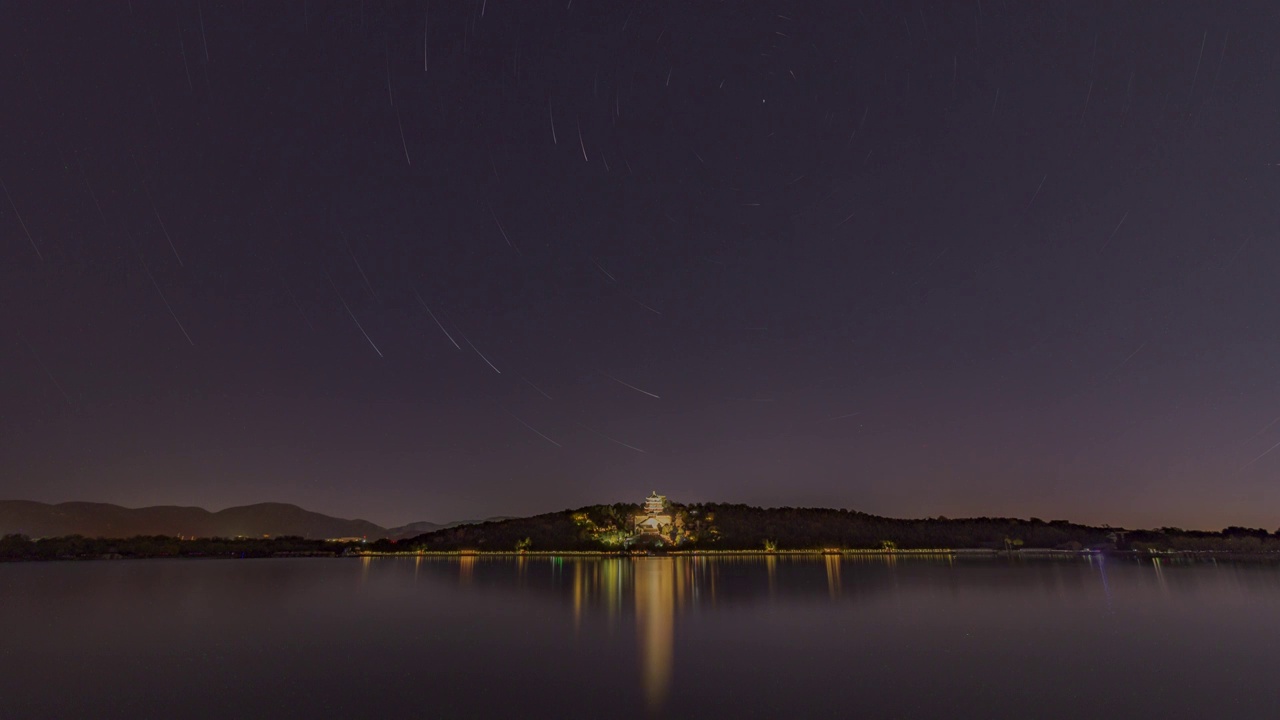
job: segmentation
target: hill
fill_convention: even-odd
[[[767,547],[782,550],[837,548],[853,549],[894,547],[903,549],[1028,547],[1043,548],[1103,546],[1109,542],[1110,529],[1077,525],[1065,522],[998,518],[944,519],[891,519],[849,510],[818,508],[761,508],[742,505],[710,503],[690,505],[670,505],[677,527],[664,539],[663,546],[703,550],[760,550]],[[529,517],[440,529],[402,541],[415,550],[483,550],[508,551],[521,547],[532,550],[616,550],[630,543],[632,516],[641,510],[634,504],[592,506]]]
[[[457,521],[441,524],[425,521],[417,522],[385,530],[382,537],[395,541],[411,538],[445,529],[466,525],[494,522],[513,519],[505,516],[497,516],[479,520],[473,520]]]
[[[1252,553],[1280,551],[1280,534],[1258,529],[1231,527],[1218,532],[1191,531],[1174,528],[1125,531],[1118,528],[1087,526],[1062,520],[1046,521],[1034,518],[894,519],[848,510],[820,508],[763,508],[734,504],[670,505],[677,526],[662,541],[663,547],[694,550],[756,550],[881,549],[1049,549],[1116,548]],[[631,517],[641,509],[637,504],[591,506],[530,517],[442,529],[395,543],[379,543],[375,550],[417,551],[513,551],[519,549],[551,551],[619,550],[631,543]]]
[[[264,503],[228,508],[214,513],[198,507],[163,506],[128,508],[107,503],[73,502],[50,504],[28,501],[0,501],[0,535],[19,534],[31,537],[47,537],[73,535],[119,538],[146,535],[213,537],[230,537],[295,536],[314,539],[345,537],[365,537],[372,541],[387,535],[386,529],[368,521],[341,519],[305,510],[295,505],[280,503]]]
[[[399,540],[433,532],[453,526],[455,524],[442,524],[426,521],[419,521],[402,526],[386,529],[382,537],[392,540]]]
[[[599,531],[601,527],[619,527],[639,506],[594,506],[577,510],[567,510],[523,518],[510,518],[445,528],[397,542],[395,550],[451,551],[455,550],[512,551],[521,548],[566,551],[579,550],[586,551],[618,548],[605,543]],[[597,520],[589,528],[573,518],[584,513],[591,515]]]

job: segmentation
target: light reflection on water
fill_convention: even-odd
[[[801,579],[808,568],[822,568],[827,601],[837,603],[843,598],[842,568],[851,568],[856,586],[854,601],[867,600],[883,593],[901,593],[900,580],[907,580],[909,594],[923,572],[956,571],[956,557],[947,555],[901,558],[892,554],[851,556],[829,553],[820,555],[694,556],[619,558],[524,556],[514,559],[481,555],[480,561],[496,570],[514,561],[519,579],[525,580],[530,567],[550,566],[552,583],[536,582],[529,590],[554,592],[565,576],[575,632],[580,632],[585,615],[601,611],[613,626],[620,614],[634,614],[638,676],[648,708],[655,713],[666,708],[674,671],[679,616],[684,612],[704,605],[717,607],[717,588],[729,580],[733,582],[731,601],[763,600],[771,604],[777,600],[779,575],[785,575],[787,599],[813,598],[818,585]],[[1011,586],[1045,584],[1044,570],[1049,570],[1058,595],[1063,597],[1074,584],[1074,596],[1093,594],[1078,575],[1084,566],[1110,609],[1112,597],[1104,557],[1041,560],[1035,568],[1024,568],[1031,583],[1011,582]],[[1170,593],[1160,557],[1138,563],[1128,562],[1125,569],[1139,572],[1130,579],[1142,593]],[[1010,571],[1008,559],[962,559],[960,572]],[[459,582],[464,585],[470,582],[478,557],[464,556],[457,558],[430,558],[427,563],[459,564]],[[752,578],[763,570],[765,595],[759,599]],[[910,566],[907,578],[900,577],[897,571],[903,561]],[[1179,589],[1194,593],[1198,583],[1185,584]],[[1280,574],[1274,575],[1275,590],[1280,594]]]
[[[636,621],[640,640],[639,644],[645,694],[651,708],[661,708],[665,702],[671,677],[675,630],[676,585],[672,577],[683,577],[680,571],[683,560],[657,559],[642,559],[634,565]]]
[[[828,554],[823,557],[825,562],[829,595],[833,600],[839,597],[840,593],[840,565],[841,557],[834,555]]]
[[[571,604],[575,631],[580,629],[584,614],[602,610],[612,622],[622,612],[633,611],[637,634],[639,679],[650,711],[659,712],[666,706],[672,682],[679,614],[706,603],[715,608],[718,599],[717,588],[728,577],[734,580],[733,600],[749,599],[758,588],[736,584],[763,569],[767,603],[776,601],[781,564],[789,582],[785,590],[791,598],[810,596],[814,585],[798,581],[797,569],[820,565],[824,573],[827,601],[839,602],[843,596],[842,568],[847,566],[863,570],[865,574],[854,573],[854,582],[861,582],[857,596],[865,599],[878,593],[902,591],[897,570],[901,561],[911,564],[912,576],[927,568],[957,570],[955,556],[901,558],[894,555],[843,556],[830,553],[821,555],[705,556],[651,557],[622,559],[581,557],[519,558],[515,561],[522,578],[527,565],[545,562],[558,569],[569,566]],[[1075,596],[1092,594],[1078,576],[1082,565],[1087,565],[1110,611],[1112,598],[1104,557],[1041,560],[1040,570],[1050,569],[1060,598],[1073,583]],[[1143,593],[1170,594],[1161,558],[1129,563],[1124,568],[1138,573],[1129,579]],[[971,565],[961,571],[1009,570],[1008,559],[960,560]],[[1191,582],[1178,589],[1193,593],[1201,582]],[[1029,569],[1034,575],[1025,579],[1043,584],[1043,574]],[[1280,592],[1280,574],[1270,578],[1274,589]],[[473,564],[476,558],[457,559],[465,568]],[[877,567],[883,572],[866,577],[865,570]],[[500,565],[509,561],[488,557],[488,561]]]
[[[1238,716],[1280,717],[1268,670],[1279,662],[1280,569],[1263,564],[1101,559],[1028,560],[825,555],[626,558],[495,556],[364,558],[358,560],[160,561],[0,565],[0,662],[4,720],[28,717],[600,717],[770,717],[845,716],[855,706],[861,717],[1077,717],[1109,713],[1213,718],[1222,697],[1231,697]]]

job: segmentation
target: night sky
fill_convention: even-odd
[[[637,501],[654,488],[676,500],[847,507],[892,516],[1018,515],[1132,526],[1278,526],[1280,461],[1280,3],[1258,2],[703,2],[488,0],[460,2],[109,2],[0,5],[0,496],[38,500],[224,506],[274,500],[384,524],[538,513],[600,502]]]

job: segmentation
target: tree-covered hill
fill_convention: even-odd
[[[1008,548],[1012,547],[1076,549],[1106,545],[1113,540],[1110,529],[1084,526],[1066,522],[996,518],[900,520],[853,511],[817,508],[766,508],[713,503],[671,506],[682,522],[682,535],[664,544],[668,548],[708,550],[797,550],[833,548],[852,549]],[[396,544],[396,549],[436,551],[591,550],[622,549],[630,532],[631,516],[640,510],[635,504],[593,506],[524,518],[457,527],[429,533]]]
[[[512,551],[520,549],[570,551],[594,551],[620,548],[618,541],[621,535],[629,532],[633,515],[640,510],[634,503],[592,506],[528,517],[457,526],[421,535],[394,544],[396,550],[452,551],[461,550],[494,551]],[[373,545],[374,550],[387,548],[392,543],[380,542]]]
[[[897,519],[880,517],[856,511],[819,508],[761,508],[742,505],[711,504],[700,507],[716,529],[715,537],[694,544],[698,548],[748,549],[761,548],[766,542],[780,549],[818,549],[822,548],[865,549],[892,547],[903,549],[986,548],[1024,547],[1029,548],[1075,548],[1099,546],[1109,542],[1110,529],[1084,526],[1061,521],[1050,522],[1004,518],[930,519]]]
[[[1221,532],[1184,531],[1176,528],[1130,531],[1076,524],[1061,520],[1001,518],[961,518],[894,519],[848,510],[817,508],[762,508],[736,504],[708,503],[670,506],[681,524],[675,535],[661,543],[665,549],[703,550],[938,549],[1061,549],[1114,548],[1140,550],[1214,550],[1232,552],[1280,551],[1280,536],[1260,529],[1229,528]],[[520,549],[539,551],[585,551],[620,550],[630,546],[631,517],[640,510],[635,504],[597,505],[530,517],[449,528],[395,543],[377,542],[373,549],[404,551],[514,551]]]

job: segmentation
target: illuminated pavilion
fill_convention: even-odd
[[[634,533],[638,535],[647,534],[660,534],[663,527],[673,525],[673,519],[667,508],[667,497],[658,495],[655,490],[646,500],[642,512],[634,517]]]

